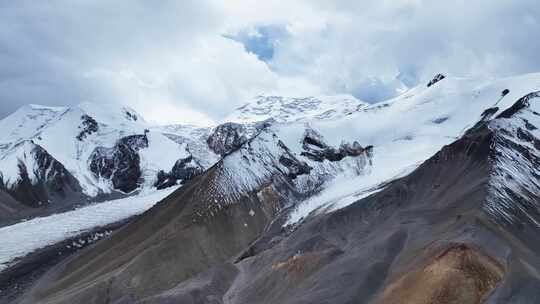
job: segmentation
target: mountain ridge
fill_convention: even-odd
[[[0,127],[5,131],[0,136],[0,167],[16,166],[9,170],[3,169],[3,189],[21,198],[25,197],[17,185],[22,179],[16,164],[21,163],[24,167],[25,158],[15,161],[10,158],[18,156],[13,150],[18,143],[29,140],[38,145],[65,167],[81,186],[81,199],[72,199],[81,203],[98,199],[115,198],[139,192],[145,192],[186,182],[186,178],[190,178],[215,164],[221,156],[231,152],[268,125],[275,122],[243,122],[233,129],[223,129],[227,124],[204,128],[185,125],[157,126],[147,123],[141,115],[127,107],[110,105],[106,106],[87,103],[82,103],[78,105],[66,107],[55,107],[36,105],[24,106],[0,122]],[[131,138],[141,138],[146,144],[136,147],[126,143],[131,142]],[[53,205],[59,205],[56,198],[45,196],[42,200]],[[29,205],[35,206],[35,202],[23,198],[19,209]],[[298,115],[307,119],[314,119],[299,109]],[[340,105],[339,97],[334,97],[331,106]],[[46,168],[33,168],[37,173],[42,175]],[[225,143],[236,136],[241,139],[237,142]],[[0,213],[0,217],[9,218],[10,214]],[[57,207],[51,207],[49,212],[59,211]],[[47,193],[54,193],[53,189],[47,189]],[[356,102],[346,99],[344,103]],[[210,144],[210,139],[214,140],[215,144]],[[321,106],[324,102],[320,101],[317,106]],[[23,211],[20,217],[26,216]]]

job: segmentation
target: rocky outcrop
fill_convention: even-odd
[[[303,161],[299,160],[282,141],[278,141],[278,146],[282,149],[281,154],[279,158],[279,163],[289,170],[287,174],[289,178],[294,179],[298,176],[308,174],[311,172],[312,168],[308,164]]]
[[[139,119],[137,115],[134,111],[131,111],[126,109],[125,112],[126,117],[128,120],[137,121]]]
[[[88,136],[98,131],[99,127],[97,122],[95,119],[88,115],[85,114],[81,116],[81,124],[79,127],[80,131],[81,130],[77,136],[76,135],[77,140],[82,141]]]
[[[216,127],[206,140],[209,148],[215,153],[223,157],[224,156],[238,149],[262,131],[270,127],[276,120],[268,119],[263,121],[245,124],[242,124],[230,122],[222,124]]]
[[[83,197],[81,188],[79,183],[65,167],[40,146],[30,141],[25,141],[18,145],[13,153],[18,153],[17,163],[18,169],[18,177],[15,181],[7,182],[0,173],[0,188],[3,189],[12,197],[19,202],[30,207],[40,207],[45,206],[51,203],[61,202],[69,198]]]
[[[154,185],[158,189],[162,189],[176,185],[179,183],[183,184],[195,177],[201,174],[204,170],[203,166],[196,160],[190,155],[189,157],[182,159],[178,160],[173,167],[170,172],[166,172],[162,170],[159,171],[157,175],[157,180]]]
[[[140,149],[147,148],[149,143],[148,138],[145,133],[144,135],[134,135],[128,136],[121,138],[118,142],[119,144],[123,144],[127,146],[135,151],[139,151]]]
[[[207,139],[207,143],[210,149],[219,155],[223,156],[237,149],[249,140],[246,135],[247,131],[245,125],[236,123],[225,123],[218,126]]]
[[[332,161],[332,162],[339,161],[348,156],[353,157],[359,156],[365,153],[370,154],[372,150],[372,146],[362,147],[358,142],[348,143],[343,143],[337,149],[328,145],[322,136],[313,129],[306,129],[306,130],[302,144],[303,151],[301,155],[315,161],[321,162],[325,160]]]
[[[139,186],[139,181],[141,174],[139,150],[148,146],[148,138],[144,135],[132,135],[120,139],[112,148],[100,147],[96,148],[89,158],[89,167],[96,177],[110,180],[114,188],[126,193],[133,191]]]
[[[509,118],[520,111],[530,106],[530,101],[531,99],[540,97],[540,91],[535,91],[537,92],[532,92],[522,97],[517,101],[509,108],[504,111],[497,116],[497,118]]]
[[[427,87],[430,87],[440,81],[444,79],[445,77],[446,79],[446,76],[442,74],[436,74],[433,79],[428,82]]]

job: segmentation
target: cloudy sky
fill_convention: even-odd
[[[24,104],[66,105],[84,102],[125,104],[133,107],[150,120],[163,123],[172,122],[206,123],[218,120],[257,94],[275,94],[295,96],[347,93],[370,102],[392,97],[400,87],[423,83],[438,72],[462,76],[495,77],[540,71],[540,6],[536,0],[463,0],[445,1],[401,0],[265,0],[208,0],[146,1],[71,0],[55,1],[16,0],[0,2],[0,118]]]

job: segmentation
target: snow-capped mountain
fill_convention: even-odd
[[[340,120],[315,122],[310,125],[319,131],[325,138],[334,139],[334,145],[344,140],[349,141],[355,140],[365,146],[373,146],[372,168],[369,175],[352,179],[348,178],[343,179],[318,195],[299,205],[297,213],[292,214],[292,222],[305,216],[310,212],[324,206],[334,209],[343,207],[372,192],[381,190],[378,186],[388,181],[407,174],[446,145],[461,137],[467,130],[486,118],[486,110],[492,118],[511,106],[515,101],[534,90],[540,85],[540,74],[529,74],[523,76],[493,80],[434,76],[429,86],[421,85],[394,99],[365,107],[359,112]]]
[[[299,98],[276,96],[258,96],[248,103],[236,109],[223,120],[226,122],[238,122],[242,123],[263,121],[269,119],[279,122],[287,122],[315,120],[331,120],[340,118],[356,112],[368,104],[361,101],[350,95],[336,95],[334,96],[326,96]]]
[[[228,193],[247,193],[281,176],[294,176],[291,182],[295,193],[309,193],[310,198],[297,204],[291,214],[288,223],[294,223],[316,210],[326,209],[335,210],[343,207],[370,193],[380,190],[385,183],[398,177],[406,175],[444,146],[461,137],[467,130],[486,118],[485,113],[487,108],[491,115],[497,115],[535,88],[540,77],[538,73],[518,77],[494,80],[448,77],[437,75],[426,85],[421,85],[394,99],[373,105],[362,105],[355,111],[335,119],[294,120],[284,123],[275,123],[266,127],[251,140],[237,140],[241,148],[224,159],[224,186],[218,185],[219,201]],[[282,161],[286,154],[292,167],[287,169]]]
[[[80,204],[98,197],[104,198],[128,194],[136,190],[152,189],[159,180],[158,176],[169,173],[173,169],[177,171],[185,160],[193,158],[187,143],[174,141],[160,130],[145,122],[141,115],[126,107],[121,107],[85,103],[71,107],[48,107],[36,105],[25,106],[0,122],[0,171],[2,189],[23,204],[29,206],[52,205],[53,209],[64,204]],[[180,180],[171,176],[174,180],[175,185]]]
[[[240,118],[212,127],[201,128],[189,125],[156,126],[147,123],[141,115],[129,108],[120,106],[85,103],[70,107],[52,107],[36,105],[25,106],[0,122],[0,169],[2,189],[26,206],[48,206],[52,208],[91,201],[97,198],[101,200],[143,191],[152,191],[185,182],[212,166],[223,156],[236,150],[272,124],[313,121],[344,117],[367,105],[349,96],[328,96],[323,98],[284,98],[276,97],[260,98],[245,107]],[[35,151],[49,159],[47,163],[38,161]],[[269,112],[263,115],[260,107],[266,107]]]
[[[490,81],[436,75],[427,85],[419,86],[394,99],[371,106],[347,95],[303,98],[268,97],[262,96],[233,112],[225,123],[212,127],[203,128],[187,125],[153,126],[146,122],[141,115],[129,108],[109,105],[82,104],[71,107],[48,107],[36,105],[25,106],[0,122],[0,169],[2,189],[24,205],[33,207],[46,205],[61,206],[132,193],[160,189],[184,182],[200,174],[218,162],[221,157],[257,144],[271,160],[261,164],[265,168],[253,169],[261,160],[249,155],[253,150],[246,152],[234,165],[240,169],[247,159],[256,159],[244,164],[255,178],[284,171],[284,163],[296,168],[286,174],[310,176],[301,176],[294,181],[315,192],[327,188],[321,180],[330,181],[337,176],[343,186],[354,184],[356,193],[363,193],[385,181],[408,172],[444,145],[457,138],[468,128],[476,123],[485,108],[496,104],[501,108],[528,91],[536,75]],[[297,207],[297,213],[291,216],[293,222],[308,212],[321,207],[317,201],[329,195],[324,192]],[[345,169],[340,159],[350,160],[347,153],[360,155],[362,150],[369,154],[369,159]],[[342,192],[342,197],[352,197]],[[503,94],[509,86],[512,90]]]

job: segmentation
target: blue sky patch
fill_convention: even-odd
[[[242,31],[232,35],[225,35],[223,36],[243,44],[246,51],[255,54],[260,61],[268,62],[272,60],[276,48],[280,41],[287,38],[289,34],[285,26],[275,25],[269,25],[265,26],[258,26],[252,29]]]

